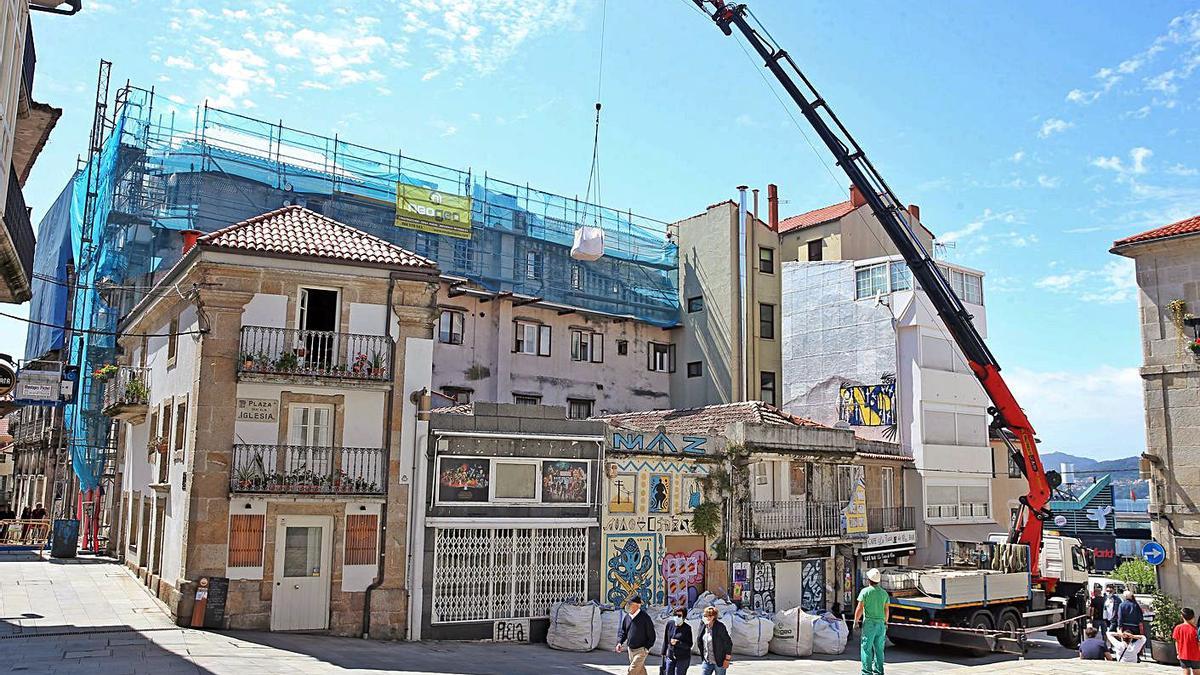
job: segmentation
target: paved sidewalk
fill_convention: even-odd
[[[583,654],[554,651],[542,645],[505,645],[482,643],[393,643],[297,634],[203,631],[174,627],[165,611],[121,565],[85,558],[72,561],[43,560],[28,554],[0,554],[0,672],[106,675],[205,673],[240,675],[274,674],[383,673],[465,675],[624,674],[624,656],[599,650]],[[1078,675],[1082,673],[1173,673],[1177,669],[1151,665],[1082,663],[1053,643],[1039,642],[1025,663],[1000,655],[979,659],[950,654],[888,649],[888,675],[1006,673],[1025,675]],[[860,672],[855,644],[843,655],[802,659],[737,657],[730,675],[855,675]],[[699,664],[694,664],[688,675],[699,675]]]

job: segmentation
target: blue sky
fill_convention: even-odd
[[[84,12],[72,18],[35,14],[38,66],[35,97],[66,110],[25,188],[38,219],[86,149],[98,58],[114,62],[113,82],[152,86],[182,120],[201,102],[382,148],[567,194],[584,192],[589,167],[602,15],[605,19],[601,164],[604,203],[666,220],[684,217],[735,194],[735,185],[779,183],[785,216],[845,199],[846,178],[830,175],[764,83],[759,66],[681,0],[499,0],[413,0],[406,2],[84,1]],[[1049,449],[1099,457],[1136,455],[1144,446],[1136,298],[1131,264],[1106,252],[1114,239],[1200,212],[1200,157],[1197,134],[1200,56],[1200,11],[1181,3],[1025,2],[836,3],[753,0],[752,8],[816,84],[902,199],[920,205],[924,222],[952,247],[947,258],[984,271],[991,346]],[[21,352],[23,325],[0,321],[0,351]]]

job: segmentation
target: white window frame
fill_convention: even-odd
[[[604,343],[604,335],[598,332],[575,328],[571,328],[571,361],[578,362],[603,363]]]
[[[855,268],[855,299],[866,299],[875,298],[889,293],[889,275],[887,263],[876,263]],[[866,284],[862,283],[864,278],[868,280]]]
[[[881,506],[885,509],[889,509],[895,507],[894,482],[894,468],[889,466],[881,467]]]
[[[586,458],[538,458],[521,456],[511,457],[494,457],[475,455],[453,454],[455,455],[438,455],[434,467],[435,473],[433,503],[437,506],[477,507],[485,504],[503,505],[518,505],[531,507],[564,508],[588,507],[594,500],[594,459]],[[464,502],[444,501],[440,499],[437,482],[442,470],[443,462],[457,460],[487,460],[489,464],[488,502]],[[584,463],[586,467],[586,475],[585,500],[580,502],[561,502],[543,503],[542,481],[543,477],[543,464],[559,461]],[[497,463],[509,463],[536,464],[535,481],[535,497],[531,499],[523,498],[497,498],[495,495]]]
[[[647,341],[647,362],[648,370],[652,372],[656,372],[675,373],[675,345],[671,343],[666,343]],[[661,352],[658,348],[662,348]]]
[[[551,354],[551,343],[552,329],[550,325],[533,321],[518,319],[514,319],[513,353],[549,357]]]
[[[588,419],[595,415],[595,400],[585,398],[569,397],[567,400],[567,419]],[[588,415],[581,417],[576,417],[571,414],[571,406],[578,403],[588,403]]]
[[[524,504],[541,503],[541,461],[532,459],[512,458],[491,458],[489,492],[489,502],[497,504],[508,504],[519,503]],[[497,472],[499,464],[529,465],[534,466],[533,497],[500,497],[496,495],[497,481]]]
[[[925,490],[925,521],[930,522],[944,523],[949,522],[991,522],[991,503],[992,496],[991,487],[989,483],[979,484],[971,483],[966,485],[937,482],[926,483]],[[951,504],[931,504],[928,497],[930,488],[954,489],[957,496],[955,503]],[[962,487],[980,488],[987,490],[988,498],[986,502],[964,502],[962,498]],[[982,513],[977,513],[976,506],[982,506]],[[966,506],[970,506],[970,512],[964,512]],[[933,509],[938,509],[936,515]]]
[[[545,257],[543,251],[532,249],[526,250],[525,263],[525,278],[528,280],[535,280],[539,281],[544,278],[545,270]]]
[[[335,329],[331,332],[341,332],[337,329],[340,325],[342,298],[341,289],[338,288],[306,284],[297,288],[295,326],[296,330],[314,330],[305,328],[307,316],[307,300],[306,291],[313,290],[334,292],[337,296],[334,308]]]

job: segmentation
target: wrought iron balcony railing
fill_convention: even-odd
[[[873,533],[895,532],[915,529],[915,509],[911,506],[895,506],[891,507],[868,508],[868,532]]]
[[[793,500],[789,501],[754,501],[744,503],[742,511],[742,538],[749,540],[768,540],[837,537],[845,534],[841,517],[844,504],[830,503],[819,503]]]
[[[345,495],[383,495],[384,450],[379,448],[240,444],[234,446],[230,482],[231,493],[261,493]]]
[[[123,406],[147,406],[149,402],[150,388],[150,372],[149,368],[127,366],[117,366],[113,371],[111,366],[106,366],[99,371],[104,379],[103,398],[103,410],[108,411]]]
[[[384,381],[391,379],[393,343],[389,337],[384,336],[252,326],[244,326],[241,330],[241,359],[238,366],[239,372],[276,375],[345,378]]]

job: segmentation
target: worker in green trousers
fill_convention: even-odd
[[[884,675],[884,654],[887,622],[889,617],[889,595],[880,585],[881,575],[878,569],[872,568],[865,573],[869,585],[860,592],[854,618],[856,627],[862,624],[860,655],[862,667],[862,675]]]

